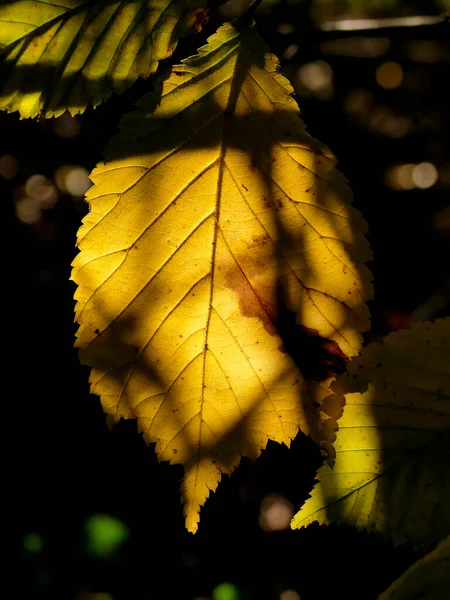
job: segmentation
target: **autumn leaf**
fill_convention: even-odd
[[[177,66],[155,92],[144,97],[136,111],[122,119],[121,131],[106,151],[107,160],[91,173],[94,184],[87,196],[91,208],[77,237],[81,252],[74,261],[73,279],[78,283],[76,313],[80,359],[92,367],[91,391],[99,396],[111,421],[136,417],[147,442],[155,442],[159,459],[185,465],[185,475],[181,488],[188,531],[197,531],[199,510],[224,473],[230,474],[244,455],[255,459],[270,439],[289,445],[299,428],[308,434],[316,412],[298,366],[309,356],[308,340],[319,339],[334,359],[355,355],[361,347],[361,332],[370,326],[365,301],[370,295],[369,272],[363,263],[372,256],[364,235],[366,227],[358,212],[349,205],[352,196],[344,177],[334,169],[335,160],[330,152],[306,133],[289,82],[278,73],[277,58],[269,54],[252,26],[239,31],[227,23],[192,57]]]
[[[319,482],[301,510],[293,517],[292,528],[299,528],[315,521],[326,523],[334,521],[393,536],[395,541],[434,543],[450,532],[450,520],[448,509],[450,498],[450,474],[448,468],[450,457],[450,317],[431,323],[416,324],[411,330],[392,333],[381,343],[370,344],[359,357],[348,363],[348,373],[340,377],[331,387],[339,395],[345,394],[346,404],[334,445],[336,450],[335,466],[332,470],[326,464],[318,471]]]
[[[67,108],[73,114],[83,112],[89,103],[96,106],[109,97],[113,91],[122,92],[140,77],[146,78],[156,71],[159,61],[168,57],[172,52],[179,36],[189,28],[198,27],[196,16],[207,0],[66,0],[56,3],[46,0],[17,0],[2,3],[0,7],[0,61],[2,85],[0,92],[0,108],[9,112],[18,110],[22,118],[41,116],[48,117],[61,115]]]
[[[450,586],[450,537],[448,537],[440,543],[437,548],[425,556],[414,564],[397,580],[383,593],[379,596],[379,600],[447,600],[449,596]]]

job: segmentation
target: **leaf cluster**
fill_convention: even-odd
[[[154,86],[120,122],[120,129],[91,175],[93,186],[87,194],[90,210],[78,232],[78,253],[73,265],[80,360],[91,367],[90,390],[99,396],[110,423],[134,417],[146,441],[153,444],[160,460],[184,466],[181,496],[188,531],[197,532],[200,508],[225,474],[231,475],[243,455],[256,460],[270,439],[288,445],[300,431],[313,438],[325,460],[310,497],[291,522],[294,530],[314,522],[346,524],[392,537],[396,541],[432,547],[450,534],[449,430],[450,426],[450,318],[419,324],[364,347],[362,334],[371,328],[367,303],[373,293],[366,222],[352,205],[352,193],[330,150],[307,134],[290,83],[279,74],[278,62],[262,41],[251,18],[258,2],[240,17],[221,26],[195,54],[155,77]],[[1,109],[32,119],[79,113],[132,85],[138,77],[149,78],[175,49],[179,37],[202,28],[209,17],[205,0],[83,1],[16,0],[0,5]],[[411,593],[435,577],[440,584],[429,598],[441,598],[449,562],[448,539],[381,596],[385,598],[417,597]]]

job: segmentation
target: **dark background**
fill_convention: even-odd
[[[110,137],[116,132],[119,119],[152,84],[140,81],[130,91],[75,119],[82,125],[78,134],[68,139],[55,134],[54,122],[20,121],[17,114],[0,114],[0,155],[11,154],[19,161],[17,176],[0,180],[5,246],[3,257],[7,275],[4,282],[4,402],[6,496],[10,504],[4,518],[14,529],[14,544],[6,550],[19,565],[19,576],[13,578],[13,597],[90,600],[174,598],[275,599],[286,589],[296,590],[303,600],[336,597],[374,599],[421,554],[349,528],[311,526],[299,531],[264,532],[257,522],[261,501],[268,493],[280,493],[298,510],[313,484],[316,453],[305,438],[295,439],[292,450],[273,444],[253,466],[245,459],[231,478],[227,476],[203,508],[197,536],[185,532],[178,491],[182,470],[159,463],[137,432],[135,422],[122,422],[109,432],[98,398],[88,395],[88,370],[80,366],[72,346],[76,328],[73,322],[73,285],[69,280],[77,230],[86,207],[79,200],[61,192],[57,203],[32,224],[24,223],[17,214],[17,199],[29,177],[39,172],[51,180],[60,165],[75,164],[92,171]],[[257,15],[259,29],[274,53],[281,57],[292,43],[299,50],[281,65],[296,86],[297,98],[310,133],[332,148],[354,189],[355,205],[368,221],[374,257],[375,302],[371,303],[373,330],[367,341],[422,319],[430,319],[450,314],[450,119],[450,25],[367,31],[363,37],[388,40],[385,53],[368,56],[363,42],[348,44],[348,37],[310,28],[308,17],[328,18],[439,13],[439,3],[399,2],[389,11],[383,2],[370,13],[344,2],[296,3],[279,2]],[[128,527],[129,537],[114,553],[97,557],[89,549],[85,520],[97,514],[113,515]],[[438,180],[428,189],[394,189],[385,172],[394,165],[426,162],[436,165]],[[333,78],[320,89],[309,88],[298,74],[300,66],[322,60],[330,67]],[[384,89],[377,81],[377,68],[386,61],[399,63],[404,79],[395,89]],[[180,43],[175,59],[193,52],[214,30],[218,18],[213,16],[202,32]],[[43,547],[33,552],[26,541],[31,533],[38,534]],[[220,596],[218,584],[233,582],[235,596]],[[279,30],[281,24],[289,24],[293,31]]]

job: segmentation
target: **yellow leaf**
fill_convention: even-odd
[[[415,563],[383,593],[379,596],[379,600],[448,600],[450,593],[450,537],[448,537],[440,543],[437,548]]]
[[[0,108],[9,112],[18,110],[22,118],[41,116],[48,117],[61,115],[67,108],[73,114],[83,112],[89,103],[96,106],[109,97],[112,92],[122,92],[140,77],[147,77],[156,71],[159,61],[170,56],[179,36],[194,25],[196,11],[206,5],[206,0],[132,0],[125,2],[118,0],[66,0],[56,3],[49,0],[18,0],[0,5],[0,58],[2,70],[2,86],[0,90]]]
[[[448,468],[450,457],[450,317],[431,323],[419,323],[410,330],[390,334],[383,342],[370,344],[359,357],[348,364],[348,373],[340,377],[331,387],[338,394],[346,394],[346,404],[335,443],[336,463],[332,470],[326,465],[319,470],[318,477],[319,481],[301,510],[293,517],[292,528],[299,528],[316,521],[323,524],[333,521],[375,531],[393,536],[395,541],[434,543],[450,532],[450,519],[448,508],[450,501],[450,474]]]
[[[136,111],[124,118],[120,132],[107,151],[107,161],[96,168],[91,177],[95,185],[88,193],[91,210],[78,234],[80,252],[74,263],[73,279],[78,283],[76,315],[81,360],[92,366],[91,391],[99,395],[110,420],[137,417],[146,441],[155,442],[159,459],[185,465],[185,475],[181,490],[187,529],[196,532],[200,507],[225,473],[230,474],[243,455],[256,459],[270,438],[288,445],[300,427],[307,434],[316,414],[302,376],[290,353],[298,330],[295,321],[322,336],[348,356],[359,352],[362,332],[370,326],[365,301],[370,296],[369,272],[362,263],[371,257],[359,212],[349,206],[350,191],[343,176],[334,169],[335,161],[331,153],[306,133],[288,81],[277,73],[278,64],[251,27],[239,32],[228,23],[209,39],[209,44],[174,69],[156,92],[143,98]],[[308,349],[296,348],[299,362]]]

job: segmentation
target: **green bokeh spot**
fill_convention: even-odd
[[[130,533],[128,527],[120,520],[110,515],[102,514],[93,514],[86,520],[85,525],[87,548],[88,553],[94,556],[102,558],[107,558],[113,556],[116,551],[127,539]]]
[[[30,533],[24,537],[23,544],[25,551],[31,554],[38,554],[42,551],[43,547],[43,539],[39,534],[35,533]]]
[[[231,583],[226,582],[218,585],[213,591],[212,596],[212,600],[240,600],[240,595],[238,587]]]

